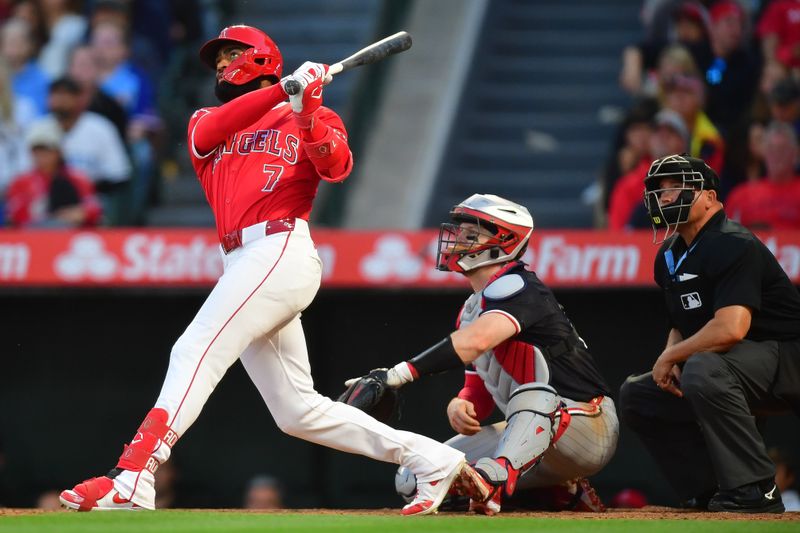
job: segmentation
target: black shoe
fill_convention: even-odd
[[[713,492],[693,497],[682,502],[680,502],[679,507],[683,509],[692,510],[704,511],[708,510],[709,503],[714,494]]]
[[[779,490],[772,479],[764,482],[747,484],[730,490],[721,490],[709,501],[708,511],[721,512],[764,513],[783,513],[785,510]]]

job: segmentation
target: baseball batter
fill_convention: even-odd
[[[280,428],[289,434],[337,449],[407,466],[421,482],[416,499],[402,510],[406,515],[434,513],[450,488],[468,493],[480,500],[489,497],[476,472],[465,463],[464,453],[425,437],[388,427],[357,409],[315,392],[299,313],[310,304],[319,288],[322,268],[307,223],[319,181],[340,182],[350,174],[353,163],[343,122],[334,112],[322,106],[323,85],[330,81],[327,65],[307,63],[281,81],[282,57],[276,45],[264,32],[252,27],[237,25],[226,28],[200,50],[201,59],[217,72],[216,94],[223,105],[196,111],[188,124],[188,144],[192,162],[214,214],[225,270],[204,304],[172,349],[168,371],[160,395],[113,469],[105,476],[93,478],[61,493],[61,501],[67,508],[81,510],[154,509],[154,472],[169,458],[173,447],[198,416],[207,399],[228,368],[239,358]],[[286,103],[285,82],[295,79],[303,89]]]
[[[601,502],[584,478],[595,473],[608,463],[617,447],[618,423],[614,403],[589,351],[549,289],[520,260],[535,225],[527,208],[494,195],[475,194],[454,207],[450,213],[453,223],[442,224],[439,239],[438,269],[465,274],[474,291],[459,313],[456,331],[423,353],[388,370],[376,369],[367,377],[383,379],[388,387],[398,387],[422,376],[466,365],[465,386],[447,408],[450,425],[460,434],[446,443],[464,452],[491,487],[492,498],[485,502],[472,500],[471,509],[484,514],[499,513],[502,498],[511,496],[517,487],[558,487],[566,499],[564,508],[592,511],[604,510]],[[485,428],[480,424],[497,406],[504,413],[506,421]]]

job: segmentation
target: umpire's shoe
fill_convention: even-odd
[[[748,484],[729,490],[721,490],[709,501],[708,510],[716,512],[766,513],[783,513],[785,510],[779,490],[773,480],[769,479],[761,482]]]

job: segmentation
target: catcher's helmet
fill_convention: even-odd
[[[653,161],[645,178],[644,202],[651,220],[655,237],[659,229],[665,229],[664,240],[676,231],[678,225],[685,223],[688,219],[691,208],[698,196],[695,192],[706,190],[719,191],[719,179],[715,171],[708,166],[702,159],[692,157],[685,153],[680,155],[670,155]],[[660,198],[664,192],[672,192],[675,196],[674,201],[661,205]],[[680,183],[666,188],[662,186],[662,179],[673,179]]]
[[[534,222],[528,208],[492,194],[475,194],[453,207],[449,214],[453,222],[441,224],[438,244],[437,267],[440,271],[466,272],[484,266],[511,261],[520,256],[525,249],[534,227]],[[460,224],[465,222],[477,225],[477,230],[473,228],[464,228]]]
[[[216,57],[219,50],[229,44],[239,44],[245,47],[246,51],[232,62],[226,69],[223,76],[224,80],[235,85],[242,85],[260,77],[269,77],[274,83],[280,79],[282,72],[282,55],[274,41],[264,32],[254,27],[243,25],[234,25],[223,28],[218,37],[210,40],[201,47],[199,54],[202,62],[212,68],[216,70]]]

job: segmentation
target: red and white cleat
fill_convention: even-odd
[[[409,516],[432,514],[437,512],[440,505],[448,493],[464,495],[476,500],[486,500],[489,496],[491,488],[475,470],[463,460],[444,478],[431,482],[417,484],[417,492],[415,498],[402,509],[402,515]]]
[[[122,498],[114,487],[114,481],[107,477],[95,477],[76,485],[73,489],[64,491],[60,494],[59,498],[63,506],[71,510],[81,511],[138,510],[143,509],[129,500]]]

